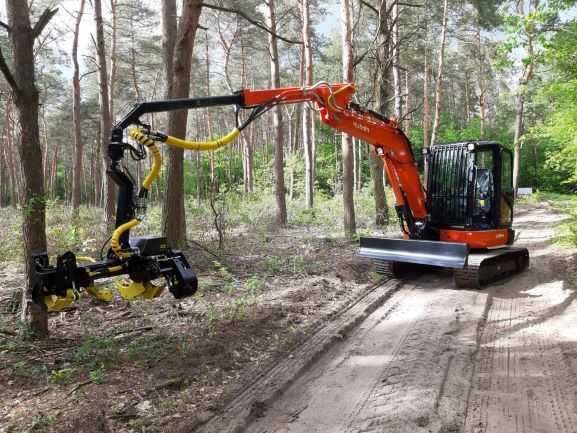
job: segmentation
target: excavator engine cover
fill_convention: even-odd
[[[377,261],[383,261],[407,263],[452,268],[462,268],[466,265],[469,252],[469,247],[464,243],[443,242],[437,241],[413,240],[378,238],[360,238],[360,246],[359,255]]]

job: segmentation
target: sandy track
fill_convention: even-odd
[[[560,217],[552,214],[546,209],[531,211],[517,219],[522,235],[521,241],[531,248],[532,265],[530,270],[509,283],[487,289],[490,306],[481,337],[479,353],[475,359],[475,370],[464,431],[473,433],[498,432],[577,432],[576,394],[575,365],[577,334],[575,328],[577,313],[574,288],[566,274],[573,264],[566,252],[550,244],[554,224]]]
[[[573,331],[577,310],[574,305],[574,292],[566,277],[571,261],[571,251],[552,246],[550,240],[561,217],[546,209],[533,209],[519,216],[517,222],[522,232],[520,242],[530,246],[532,261],[531,269],[519,277],[481,291],[455,290],[449,277],[442,275],[427,275],[407,284],[376,310],[344,340],[329,350],[305,372],[244,431],[253,433],[324,432],[329,433],[424,432],[454,433],[461,432],[577,432],[577,377],[577,331]]]

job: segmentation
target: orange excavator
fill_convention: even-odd
[[[526,248],[511,247],[515,237],[512,227],[513,211],[512,158],[509,150],[494,142],[476,140],[431,146],[424,155],[427,175],[425,191],[409,140],[393,119],[361,106],[354,101],[355,86],[351,84],[330,84],[321,82],[311,87],[293,87],[259,90],[246,89],[226,96],[149,101],[137,104],[112,130],[108,151],[110,162],[108,174],[118,187],[116,227],[110,238],[110,246],[106,255],[97,260],[77,256],[70,251],[58,256],[54,265],[50,263],[47,253],[41,252],[30,257],[35,276],[33,299],[53,310],[74,300],[83,289],[101,299],[110,298],[110,294],[95,289],[95,281],[115,277],[125,277],[116,285],[122,296],[128,299],[156,297],[167,287],[177,299],[190,296],[197,291],[197,278],[183,253],[172,249],[162,237],[130,237],[130,231],[144,219],[148,191],[160,172],[162,162],[158,143],[196,151],[213,151],[230,143],[252,122],[274,107],[281,104],[310,103],[326,125],[369,143],[381,159],[394,194],[402,235],[399,239],[361,238],[359,254],[374,261],[379,272],[395,277],[421,266],[453,268],[456,286],[476,288],[525,269],[530,261]],[[204,142],[190,141],[154,131],[140,119],[144,114],[225,105],[235,106],[236,128],[222,138]],[[151,170],[137,191],[132,177],[121,161],[128,155],[139,162],[148,155],[152,158]]]

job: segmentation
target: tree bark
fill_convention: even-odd
[[[383,113],[388,113],[388,94],[387,78],[390,72],[390,44],[388,8],[386,0],[380,0],[378,11],[378,19],[379,21],[377,39],[376,62],[374,77],[375,107],[376,111]],[[373,187],[373,195],[375,206],[375,224],[378,226],[384,226],[388,224],[389,220],[388,209],[384,187],[384,176],[383,163],[380,157],[372,150],[370,152],[370,169]]]
[[[442,89],[442,84],[444,65],[444,59],[448,18],[448,0],[444,0],[443,15],[441,34],[441,38],[439,50],[438,65],[435,87],[435,112],[430,143],[435,144],[437,137],[440,120]]]
[[[16,152],[18,152],[14,145],[14,135],[15,124],[13,115],[14,105],[14,97],[13,92],[6,98],[6,103],[4,109],[5,116],[4,117],[3,140],[3,148],[4,158],[6,162],[9,182],[9,186],[10,204],[15,207],[19,204],[20,198],[18,180],[17,164],[14,162]]]
[[[73,72],[72,84],[73,92],[73,118],[74,144],[72,184],[72,206],[74,218],[78,216],[81,199],[83,172],[82,168],[83,162],[83,145],[81,133],[80,105],[81,101],[78,55],[78,42],[80,26],[82,18],[84,12],[85,0],[80,0],[79,8],[75,23],[72,52]]]
[[[428,44],[429,38],[429,5],[428,0],[425,0],[424,4],[425,26],[424,32],[425,36],[423,57],[424,55],[424,67],[423,90],[423,147],[427,149],[430,145],[430,126],[431,122],[430,101],[430,69],[429,48]]]
[[[394,2],[392,6],[392,15],[391,19],[393,23],[392,26],[392,70],[393,76],[394,98],[394,116],[399,120],[399,124],[402,128],[403,111],[402,102],[402,86],[400,74],[399,55],[399,9],[398,0],[393,0]]]
[[[111,126],[110,103],[108,82],[107,63],[104,35],[104,27],[102,15],[102,7],[101,0],[93,0],[96,28],[96,37],[98,64],[99,92],[100,122],[100,135],[104,172],[106,172],[110,162],[108,155],[108,146],[110,138]],[[116,188],[114,182],[109,179],[107,175],[102,177],[104,193],[105,216],[107,224],[110,226],[114,224],[115,218],[115,202]]]
[[[180,17],[173,56],[172,69],[172,90],[171,97],[176,98],[189,98],[192,56],[195,37],[202,9],[201,0],[183,0],[182,16]],[[186,240],[186,224],[185,219],[184,196],[183,149],[168,147],[168,153],[167,185],[165,197],[163,217],[164,233],[169,244],[175,248],[184,247]],[[188,110],[170,111],[168,117],[168,134],[178,137],[186,137]],[[165,63],[170,56],[169,51],[165,55]],[[167,32],[165,27],[164,33],[166,37]]]
[[[479,137],[480,139],[484,138],[485,134],[486,112],[486,83],[484,67],[484,57],[481,36],[481,23],[480,12],[478,9],[477,30],[477,46],[479,66],[479,103],[479,114],[480,126]]]
[[[253,147],[252,140],[249,140],[245,134],[241,134],[243,151],[243,177],[244,181],[243,184],[245,193],[252,193],[254,189],[253,162]],[[242,28],[239,27],[239,34],[241,54],[241,87],[246,89],[247,85],[245,55],[245,46]],[[252,125],[249,125],[248,129],[252,132]]]
[[[176,0],[162,0],[162,51],[163,65],[165,77],[165,98],[168,99],[172,98],[173,76],[173,69],[172,67],[174,55],[174,49],[176,41],[177,19],[177,13]]]
[[[521,140],[524,130],[524,114],[525,94],[529,83],[533,76],[533,41],[534,35],[528,31],[526,34],[527,40],[526,53],[523,70],[519,79],[519,84],[517,92],[516,115],[515,125],[514,144],[513,173],[513,187],[515,196],[517,196],[518,185],[519,181],[520,165]],[[525,5],[523,0],[517,1],[517,12],[520,17],[525,16]],[[530,13],[536,9],[540,0],[531,0],[529,5]]]
[[[276,221],[278,225],[283,226],[287,223],[286,195],[284,177],[284,131],[282,107],[277,106],[273,108],[274,154],[275,196],[277,208],[276,213]],[[278,53],[276,30],[276,9],[274,0],[267,0],[267,22],[268,26],[271,31],[268,35],[269,50],[270,58],[270,75],[272,87],[276,88],[280,87],[280,77]]]
[[[465,108],[464,106],[465,111],[465,115],[464,119],[467,126],[470,121],[471,119],[470,115],[471,111],[470,95],[469,74],[469,71],[465,71]]]
[[[412,116],[410,106],[411,108],[410,91],[410,86],[409,71],[405,69],[405,112],[408,113],[404,115],[404,127],[405,131],[409,132],[411,126],[411,122]]]
[[[352,138],[350,135],[343,133],[341,145],[343,162],[343,200],[344,214],[343,225],[346,236],[351,237],[355,236],[356,232],[353,181],[353,151]],[[353,72],[353,29],[351,5],[350,0],[341,0],[342,49],[343,53],[342,60],[344,82],[352,83],[354,79]]]
[[[117,10],[118,0],[110,0],[111,14],[112,19],[111,28],[110,57],[110,68],[109,87],[110,91],[109,100],[109,108],[110,118],[114,120],[114,101],[116,94],[116,86],[117,66],[118,62],[117,55],[117,50],[118,12]],[[131,18],[131,24],[132,22],[132,16]]]
[[[308,208],[312,208],[314,204],[314,162],[315,158],[313,141],[314,113],[308,104],[303,107],[302,113],[303,117],[302,121],[303,143],[303,147],[305,155],[305,198]],[[313,83],[313,72],[311,42],[310,19],[310,5],[309,0],[301,0],[301,10],[303,26],[302,31],[304,68],[303,66],[304,78],[303,86],[311,86]]]
[[[14,69],[13,73],[5,63],[2,71],[6,80],[11,87],[17,112],[20,130],[18,147],[23,175],[23,197],[22,215],[24,250],[24,259],[26,275],[26,286],[22,292],[22,320],[29,324],[31,331],[40,337],[48,337],[48,316],[45,306],[32,302],[31,291],[33,280],[30,258],[32,253],[46,251],[45,214],[45,198],[39,126],[39,93],[35,84],[34,42],[55,12],[55,10],[46,9],[34,27],[31,26],[28,2],[19,0],[6,0],[6,6]]]

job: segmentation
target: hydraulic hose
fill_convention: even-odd
[[[120,238],[123,233],[141,223],[137,218],[133,218],[133,219],[121,225],[115,229],[112,235],[110,243],[111,249],[114,253],[114,254],[120,258],[127,257],[131,255],[131,253],[122,251],[122,248],[120,242]]]
[[[214,151],[232,142],[240,133],[240,129],[236,128],[224,136],[218,139],[201,142],[180,139],[172,136],[166,136],[165,143],[172,146],[187,150],[204,151]]]
[[[134,139],[147,146],[152,150],[154,157],[154,151],[152,147],[155,140],[163,142],[171,146],[177,147],[185,150],[202,151],[214,151],[232,142],[240,134],[242,126],[234,129],[224,136],[214,140],[202,141],[194,141],[181,139],[173,136],[166,135],[156,132],[152,135],[150,135],[137,128],[133,128],[129,131],[129,135]]]
[[[142,183],[142,187],[147,190],[149,190],[152,183],[159,175],[162,164],[162,158],[159,150],[154,141],[141,131],[137,128],[131,128],[128,132],[129,136],[144,145],[149,149],[153,161],[152,165],[151,170],[146,177]]]

